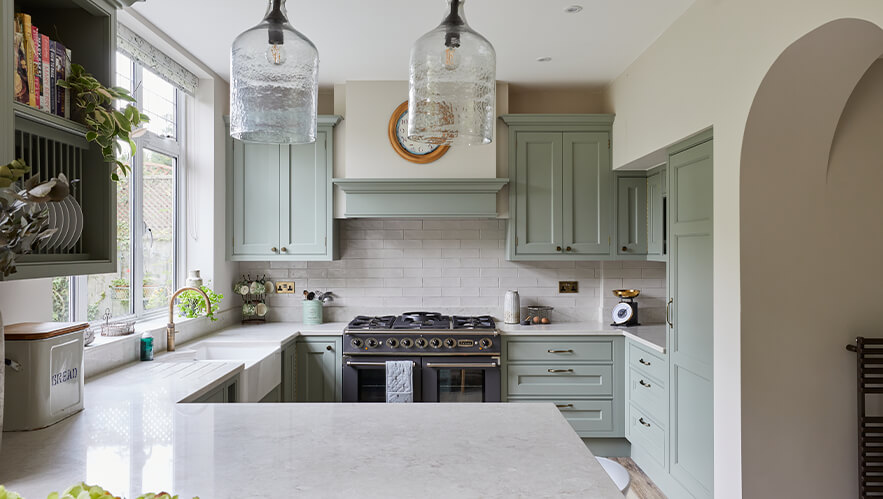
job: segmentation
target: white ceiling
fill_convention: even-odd
[[[491,41],[497,52],[497,80],[523,84],[601,85],[615,79],[692,4],[694,0],[471,0],[465,4],[468,23]],[[287,3],[289,18],[293,26],[314,41],[320,53],[320,83],[325,86],[350,80],[408,80],[409,48],[418,37],[439,24],[446,6],[445,0],[322,0],[316,1],[292,0]],[[241,32],[259,23],[268,4],[263,0],[147,0],[134,5],[134,9],[178,42],[225,79],[229,79],[229,52],[232,41]],[[579,14],[566,14],[563,9],[574,4],[584,6]],[[552,62],[540,63],[535,59],[546,56],[552,57]]]

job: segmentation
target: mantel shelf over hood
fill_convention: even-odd
[[[334,179],[333,183],[341,188],[346,194],[346,210],[344,214],[345,218],[398,218],[407,217],[424,218],[428,217],[485,218],[497,218],[496,193],[509,182],[509,178],[451,179],[433,178],[427,179]]]

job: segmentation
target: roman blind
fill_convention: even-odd
[[[117,24],[117,49],[129,57],[149,68],[160,77],[190,95],[194,95],[198,87],[198,77],[141,37],[123,24]]]

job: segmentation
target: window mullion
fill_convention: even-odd
[[[143,248],[144,228],[142,212],[143,200],[143,188],[142,184],[143,172],[143,153],[144,141],[140,139],[135,139],[136,145],[136,153],[131,159],[130,185],[131,189],[131,209],[130,218],[132,222],[131,231],[131,256],[132,266],[131,270],[132,280],[130,287],[132,309],[137,317],[141,317],[144,311],[143,300],[144,266],[143,262],[144,254]],[[140,63],[135,63],[133,72],[136,82],[134,95],[138,109],[143,112],[143,72]]]

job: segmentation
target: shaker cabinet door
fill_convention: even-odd
[[[562,243],[562,134],[557,132],[526,132],[517,134],[516,193],[518,201],[516,208],[516,254],[539,255],[561,254]]]
[[[563,185],[562,192],[564,253],[587,255],[609,255],[612,217],[613,210],[611,190],[612,180],[610,161],[609,136],[606,132],[563,132]]]
[[[617,252],[621,255],[643,255],[647,253],[648,247],[648,225],[647,196],[648,182],[646,178],[640,177],[618,177],[617,182]]]
[[[245,143],[234,140],[232,145],[233,157],[232,185],[233,253],[239,255],[276,255],[279,245],[280,191],[279,178],[280,156],[280,145]]]
[[[340,340],[324,340],[316,338],[298,342],[296,346],[296,361],[295,397],[297,402],[339,402],[341,398],[341,371]]]
[[[326,253],[327,228],[330,215],[327,191],[331,180],[326,160],[327,150],[326,146],[328,132],[318,131],[315,143],[286,146],[282,147],[280,179],[281,198],[280,203],[280,255],[322,255]]]
[[[647,201],[648,205],[647,214],[647,221],[648,225],[647,232],[647,254],[661,256],[667,253],[665,237],[665,206],[666,202],[665,191],[665,172],[661,171],[652,175],[647,178]]]

